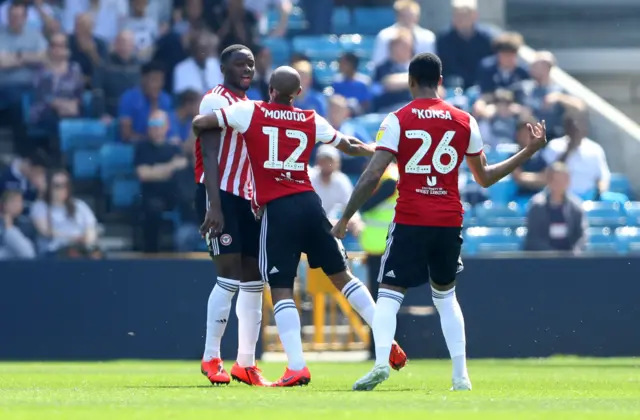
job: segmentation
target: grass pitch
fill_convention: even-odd
[[[227,387],[212,387],[199,372],[199,362],[18,363],[0,363],[0,419],[126,420],[131,419],[235,419],[239,420],[300,419],[353,419],[357,420],[462,419],[520,420],[537,419],[640,419],[640,362],[632,359],[588,359],[554,358],[543,360],[511,360],[471,361],[469,366],[474,388],[472,392],[449,393],[449,361],[412,361],[401,373],[392,372],[391,378],[372,392],[352,392],[351,385],[371,367],[370,363],[311,364],[312,382],[309,387],[288,389],[258,389],[235,383]],[[275,380],[283,373],[283,364],[262,364],[267,378]]]

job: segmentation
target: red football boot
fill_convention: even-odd
[[[407,357],[405,353],[396,341],[394,340],[391,350],[389,358],[389,363],[392,368],[397,371],[401,370],[405,366],[407,362]]]
[[[311,376],[309,371],[307,367],[305,367],[301,370],[296,371],[292,370],[287,367],[283,376],[276,382],[270,386],[277,387],[286,387],[303,386],[308,385],[311,380]]]
[[[231,376],[233,380],[243,383],[250,386],[256,386],[263,387],[270,386],[273,384],[262,376],[261,370],[256,366],[246,367],[242,367],[236,362],[233,366],[231,370]]]
[[[224,369],[223,365],[223,361],[219,358],[215,358],[209,361],[202,361],[201,366],[201,370],[202,374],[208,378],[212,385],[227,385],[230,383],[231,379],[228,373]]]

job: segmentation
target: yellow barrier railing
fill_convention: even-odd
[[[303,310],[303,316],[306,309],[311,305],[311,325],[303,325],[303,343],[306,350],[316,351],[335,350],[359,350],[368,349],[370,339],[369,328],[352,308],[343,294],[334,287],[330,280],[321,269],[313,269],[307,268],[305,263],[306,273],[306,285],[304,292],[299,286],[301,282],[297,278],[294,299],[299,310]],[[265,289],[263,317],[263,345],[264,351],[281,351],[282,349],[273,317],[273,308],[269,288]],[[339,312],[343,315],[347,322],[341,325],[339,321]],[[302,292],[308,296],[308,300],[303,303]]]

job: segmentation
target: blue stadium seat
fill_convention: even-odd
[[[488,254],[498,252],[514,252],[521,249],[521,237],[513,233],[512,229],[508,228],[488,227],[472,227],[465,230],[464,235],[464,241],[463,250],[469,254]]]
[[[640,228],[636,227],[628,226],[616,228],[615,235],[618,247],[618,251],[621,253],[640,253]]]
[[[640,202],[634,201],[630,202],[626,202],[624,206],[624,210],[626,214],[627,220],[627,224],[631,226],[640,226]]]
[[[316,82],[324,87],[330,86],[333,82],[334,78],[337,73],[337,64],[325,62],[326,61],[318,61],[313,63],[313,70],[314,78]]]
[[[59,122],[59,129],[60,145],[62,152],[66,154],[78,149],[97,149],[108,141],[108,130],[106,125],[100,121],[95,119],[65,119]]]
[[[47,136],[48,134],[46,130],[35,126],[30,122],[31,104],[32,100],[31,93],[26,93],[22,95],[22,100],[21,104],[23,116],[23,122],[27,128],[27,137],[34,137]]]
[[[386,116],[386,114],[368,114],[351,119],[353,122],[362,126],[371,136],[374,140],[376,136],[382,122]]]
[[[358,68],[358,72],[370,78],[373,78],[375,70],[375,66],[373,62],[371,61],[361,61],[359,64]]]
[[[478,225],[478,221],[476,216],[474,207],[468,202],[463,202],[464,217],[463,224],[465,228],[473,227]]]
[[[356,252],[361,250],[361,248],[358,239],[350,233],[348,233],[342,241],[346,251],[351,252]]]
[[[328,35],[326,36],[296,36],[293,40],[292,45],[294,51],[306,55],[310,60],[327,61],[331,61],[336,59],[339,57],[341,49],[338,43],[338,38],[334,35]]]
[[[338,34],[342,34],[347,33],[351,31],[351,14],[350,10],[346,7],[338,7],[333,10],[331,23],[332,25],[332,32]]]
[[[93,113],[93,93],[90,91],[85,91],[82,95],[82,103],[81,107],[82,111],[82,114],[84,117],[91,118]]]
[[[84,149],[80,149],[73,152],[72,170],[74,179],[91,179],[99,177],[100,167],[100,154],[98,150]]]
[[[366,36],[358,34],[351,34],[347,35],[343,35],[338,39],[343,50],[346,51],[352,52],[358,56],[367,60],[372,57],[375,41],[375,37],[371,36]]]
[[[487,162],[491,164],[497,163],[504,160],[508,158],[513,154],[509,152],[496,149],[492,149],[490,150],[485,150],[485,155],[487,159]]]
[[[517,187],[515,182],[511,176],[509,175],[488,188],[488,195],[490,200],[497,203],[507,203],[513,200]]]
[[[263,40],[263,45],[268,48],[271,52],[272,58],[275,66],[279,66],[288,64],[290,59],[291,52],[291,48],[288,40],[280,38],[267,38]]]
[[[122,209],[131,207],[136,203],[140,194],[140,185],[137,180],[129,179],[119,179],[114,181],[111,187],[111,202],[114,207]]]
[[[611,174],[610,185],[609,191],[619,193],[625,194],[626,196],[631,197],[632,195],[631,185],[629,180],[624,174],[618,173]]]
[[[118,177],[134,175],[134,147],[130,145],[115,143],[117,144],[107,144],[102,147],[100,151],[101,169],[101,177],[105,182],[109,182]]]
[[[583,204],[583,208],[586,214],[590,226],[599,227],[608,227],[615,228],[625,225],[626,221],[622,206],[616,202],[603,202],[585,201]]]
[[[477,205],[475,209],[475,214],[479,225],[490,227],[507,227],[516,228],[525,224],[525,218],[522,210],[513,202],[507,203],[503,203],[488,201],[486,201]]]
[[[591,227],[587,229],[587,239],[586,250],[590,252],[605,253],[617,253],[619,248],[614,232],[608,227]]]
[[[305,17],[304,12],[300,7],[294,7],[291,12],[288,23],[287,28],[290,32],[298,33],[305,30],[308,26],[308,22]],[[274,9],[269,9],[267,12],[267,28],[268,32],[270,32],[277,27],[280,20],[280,14],[278,10]]]
[[[354,9],[353,19],[354,17],[353,26],[355,32],[372,35],[375,35],[383,29],[393,25],[396,17],[393,9],[386,7],[363,7]]]

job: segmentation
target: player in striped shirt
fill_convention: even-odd
[[[201,370],[213,385],[228,384],[231,378],[250,385],[263,386],[268,384],[256,366],[255,349],[259,335],[262,316],[262,301],[263,283],[258,266],[258,255],[260,226],[252,210],[253,186],[251,170],[242,134],[230,127],[219,130],[209,130],[202,132],[196,141],[195,151],[196,157],[195,172],[197,187],[196,208],[205,225],[210,226],[206,220],[216,220],[210,235],[208,230],[202,233],[206,238],[210,254],[216,265],[217,281],[208,300],[206,341]],[[202,98],[199,114],[208,114],[236,103],[247,100],[245,92],[250,86],[255,70],[255,60],[251,51],[243,45],[232,45],[224,50],[220,57],[224,82],[211,90]],[[232,298],[239,288],[236,310],[239,332],[237,360],[231,370],[231,377],[224,369],[220,353],[220,345],[230,313]]]

